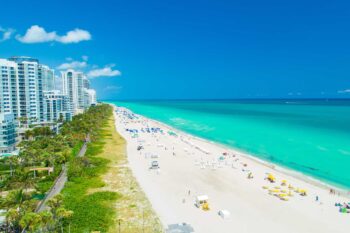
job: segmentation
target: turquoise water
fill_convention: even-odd
[[[350,188],[350,100],[326,101],[317,100],[312,101],[308,100],[276,100],[274,101],[167,101],[109,102],[129,108],[136,113],[152,118],[194,135],[246,151],[261,159],[281,165],[298,171],[334,185]]]

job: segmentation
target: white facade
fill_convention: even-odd
[[[42,120],[43,113],[42,104],[43,99],[42,88],[42,75],[39,75],[41,69],[38,60],[26,57],[12,57],[8,59],[0,59],[0,74],[1,78],[0,85],[0,100],[1,112],[10,112],[14,114],[15,119],[26,118],[30,123],[39,122]]]
[[[85,107],[87,108],[93,105],[96,105],[97,104],[96,95],[96,91],[93,89],[85,89],[87,88],[84,89],[85,95]]]
[[[49,91],[44,91],[44,122],[56,122],[62,120],[71,120],[72,116],[72,114],[70,102],[68,96],[63,94],[58,90],[53,90]]]
[[[38,60],[28,57],[12,57],[8,59],[0,59],[0,113],[12,113],[15,120],[25,121],[27,125],[33,124],[48,123],[51,121],[57,121],[57,116],[64,114],[65,119],[69,119],[72,115],[81,113],[88,107],[96,103],[96,92],[90,88],[90,83],[86,76],[81,72],[77,72],[73,70],[68,70],[62,73],[62,93],[55,92],[55,75],[54,70],[45,65],[40,64]]]
[[[0,59],[0,112],[7,113],[13,112],[14,109],[17,116],[17,108],[18,100],[17,102],[18,95],[17,86],[18,88],[17,71],[17,63],[4,59]]]
[[[17,126],[17,123],[14,118],[14,115],[11,113],[0,113],[0,155],[8,154],[13,152],[16,148],[15,149],[17,134],[16,130]]]
[[[85,107],[85,100],[84,83],[85,83],[87,79],[85,75],[81,72],[77,72],[71,69],[68,70],[62,73],[62,82],[63,94],[67,95],[69,97],[71,104],[71,108],[74,114],[77,114],[83,112]]]
[[[39,70],[40,72],[41,70],[42,80],[43,91],[48,91],[55,90],[55,79],[54,70],[49,68],[48,66],[44,65],[40,65]]]

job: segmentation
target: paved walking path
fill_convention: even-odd
[[[45,197],[38,206],[36,210],[36,212],[40,212],[45,210],[49,207],[46,204],[47,200],[48,200],[61,192],[61,191],[64,187],[65,184],[67,180],[67,169],[66,165],[64,165],[60,174],[55,181],[54,185],[51,188],[48,192]],[[82,157],[85,155],[87,148],[87,144],[90,140],[90,138],[88,136],[87,138],[80,150],[77,156],[78,157]]]

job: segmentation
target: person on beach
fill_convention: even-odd
[[[315,199],[317,203],[319,200],[319,198],[316,194],[316,199]]]

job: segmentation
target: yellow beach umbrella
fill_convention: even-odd
[[[271,182],[275,182],[276,178],[270,173],[269,172],[267,179]]]
[[[303,196],[306,196],[307,195],[307,191],[305,190],[300,190],[300,194]]]

